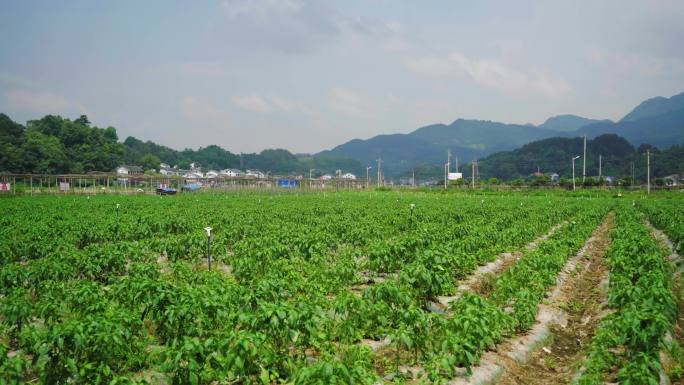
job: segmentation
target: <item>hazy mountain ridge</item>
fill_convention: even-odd
[[[610,120],[606,119],[601,120],[597,119],[592,119],[570,114],[565,114],[563,115],[559,115],[548,118],[545,122],[538,126],[538,127],[562,132],[575,131],[587,125],[598,123],[614,123]]]
[[[647,117],[651,117],[668,113],[683,109],[684,109],[684,93],[680,93],[669,98],[662,97],[660,96],[645,100],[636,107],[621,119],[621,122],[633,121]]]
[[[355,139],[320,153],[357,159],[363,164],[374,165],[377,158],[382,157],[387,175],[404,174],[414,168],[426,165],[440,165],[446,161],[446,152],[450,149],[453,155],[468,162],[475,158],[482,158],[501,151],[509,151],[538,140],[556,137],[578,137],[586,134],[590,139],[608,133],[618,134],[623,137],[632,145],[650,144],[662,149],[684,143],[684,93],[668,98],[652,98],[640,104],[618,122],[590,119],[572,115],[561,115],[550,118],[540,126],[509,124],[484,120],[474,120],[458,119],[450,124],[434,124],[421,127],[410,133],[404,134],[380,135],[365,140]]]
[[[385,174],[389,177],[404,175],[414,169],[425,169],[436,175],[442,171],[448,149],[453,153],[452,164],[458,159],[462,164],[500,152],[513,150],[543,139],[587,136],[592,139],[608,133],[620,135],[635,147],[646,143],[662,149],[684,144],[684,92],[671,98],[653,98],[640,104],[619,122],[599,121],[571,115],[555,116],[539,126],[500,123],[491,121],[458,119],[449,124],[435,124],[421,127],[410,133],[378,135],[368,139],[355,139],[317,154],[296,156],[284,149],[269,149],[257,154],[234,154],[214,144],[197,150],[179,150],[130,137],[121,143],[113,126],[103,129],[91,125],[86,116],[71,120],[49,115],[23,126],[0,113],[0,171],[18,172],[75,173],[93,171],[109,171],[122,162],[151,166],[160,162],[188,166],[190,162],[196,162],[207,168],[256,168],[279,173],[306,173],[313,168],[317,173],[332,173],[338,169],[364,175],[366,166],[376,167],[376,160],[382,157]],[[568,125],[578,125],[584,122],[593,122],[569,132]],[[501,163],[502,172],[511,168]]]
[[[355,139],[329,150],[321,152],[317,155],[329,155],[349,157],[359,160],[362,164],[375,165],[378,158],[382,158],[387,175],[394,175],[422,164],[430,164],[444,162],[448,149],[462,161],[517,147],[537,139],[558,135],[558,132],[527,125],[509,124],[489,121],[457,119],[449,125],[437,124],[422,127],[408,134],[378,135],[366,140]]]
[[[635,120],[622,121],[611,124],[599,123],[593,124],[583,127],[576,132],[576,135],[586,135],[591,138],[608,133],[613,133],[624,137],[631,143],[636,146],[647,143],[663,149],[675,145],[680,145],[684,143],[684,106],[680,109],[667,112],[660,115],[649,116]]]

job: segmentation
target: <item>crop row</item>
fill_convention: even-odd
[[[610,282],[608,292],[608,303],[613,312],[605,317],[592,341],[588,357],[584,364],[584,369],[577,382],[582,385],[599,384],[616,380],[623,384],[658,384],[661,368],[659,356],[660,351],[666,347],[665,339],[666,333],[670,331],[677,316],[677,307],[672,291],[671,269],[666,259],[666,252],[657,242],[643,223],[643,217],[631,206],[624,205],[618,213],[615,227],[612,233],[612,244],[607,254],[610,270]]]
[[[528,255],[520,262],[556,253],[559,261],[545,272],[545,277],[580,244],[604,212],[598,202],[538,197],[460,197],[456,199],[437,195],[388,193],[287,196],[248,195],[164,197],[53,197],[0,200],[0,375],[19,384],[31,379],[44,383],[122,383],[142,381],[145,373],[163,373],[175,383],[239,382],[258,383],[285,381],[297,383],[370,383],[389,366],[358,342],[363,338],[392,338],[394,354],[391,361],[417,361],[434,368],[435,375],[448,375],[439,368],[445,362],[468,367],[494,338],[481,338],[482,323],[493,324],[502,336],[512,331],[509,319],[524,319],[522,310],[508,314],[511,301],[518,303],[523,296],[497,294],[488,299],[472,295],[463,296],[451,316],[426,311],[427,300],[453,292],[456,281],[501,252],[516,250],[567,217],[576,216],[575,222],[540,246],[540,256]],[[220,262],[231,265],[232,275],[200,267],[207,246],[203,226],[214,226],[213,253]],[[365,289],[359,298],[349,289],[369,271],[374,274],[391,273],[394,277]],[[495,286],[502,292],[523,278],[512,278]],[[528,314],[532,312],[540,292],[530,296]],[[169,259],[167,267],[157,262],[161,254]]]

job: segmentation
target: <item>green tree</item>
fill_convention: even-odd
[[[540,175],[542,176],[535,176],[532,180],[531,185],[534,186],[544,186],[549,185],[551,181],[549,176],[544,175]]]
[[[6,115],[0,113],[0,146],[7,144],[18,144],[22,143],[25,132],[25,128],[20,124],[17,123],[12,120]]]
[[[26,135],[26,140],[23,146],[24,165],[23,169],[29,172],[50,174],[65,173],[69,172],[68,159],[64,153],[58,139],[36,130],[29,130]]]
[[[143,156],[142,156],[139,161],[140,165],[142,166],[144,170],[152,170],[150,169],[158,170],[160,166],[161,161],[160,160],[157,156],[151,154],[147,154]]]
[[[178,168],[181,169],[185,170],[190,169],[190,161],[186,159],[182,159],[184,160],[180,160],[177,164]]]

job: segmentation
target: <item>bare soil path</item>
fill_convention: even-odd
[[[551,290],[548,298],[540,307],[535,326],[527,333],[502,344],[497,351],[485,354],[479,367],[474,369],[474,376],[451,382],[455,384],[487,384],[494,383],[508,385],[548,385],[569,384],[580,366],[589,343],[602,317],[606,314],[605,305],[605,289],[607,285],[608,269],[604,256],[610,244],[610,233],[614,223],[614,214],[610,213],[603,222],[595,231],[575,257],[570,260],[558,276],[557,285]]]

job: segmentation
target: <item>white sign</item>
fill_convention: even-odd
[[[11,190],[11,184],[6,182],[0,182],[0,192],[10,192]]]
[[[71,185],[67,182],[60,182],[59,186],[59,190],[63,192],[65,192],[69,190],[70,186]]]
[[[448,173],[448,180],[458,180],[463,178],[462,173],[450,173],[452,172]]]

